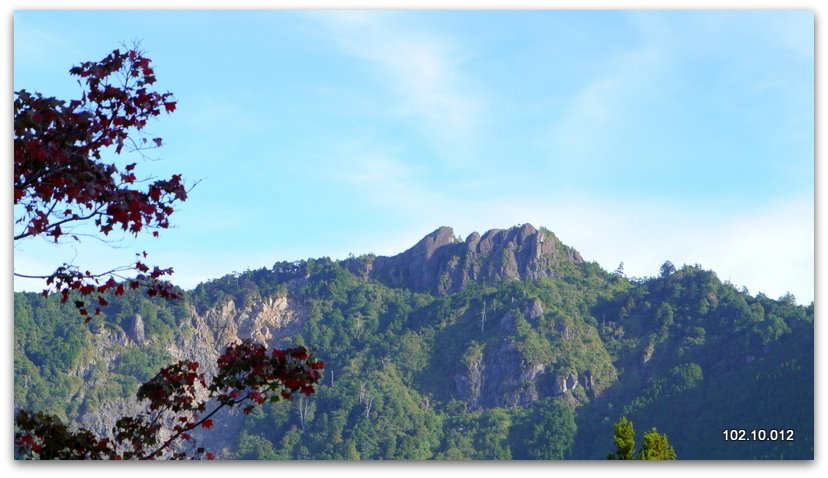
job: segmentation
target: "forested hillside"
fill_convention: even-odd
[[[82,425],[105,431],[119,411],[129,408],[137,387],[168,362],[185,357],[214,362],[218,349],[234,339],[253,337],[275,346],[306,345],[326,363],[324,381],[313,396],[265,406],[248,415],[230,415],[216,426],[225,432],[199,438],[223,457],[242,459],[603,459],[614,450],[612,425],[625,415],[641,430],[657,429],[667,434],[680,459],[813,459],[814,424],[814,307],[797,305],[793,297],[753,296],[697,265],[677,268],[667,261],[654,277],[633,279],[607,272],[558,240],[552,232],[526,225],[460,239],[448,228],[441,228],[395,257],[360,256],[337,262],[326,258],[277,264],[204,282],[177,301],[156,300],[132,293],[110,298],[101,315],[85,326],[74,308],[61,306],[58,298],[31,293],[15,293],[15,407],[50,411]],[[793,440],[725,441],[725,429],[793,430]]]

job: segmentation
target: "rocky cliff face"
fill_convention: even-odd
[[[215,372],[216,360],[228,344],[250,338],[274,348],[283,348],[291,345],[283,339],[299,331],[309,316],[308,306],[283,295],[263,299],[240,309],[233,300],[228,300],[200,314],[191,307],[189,321],[182,326],[172,341],[167,341],[163,343],[173,362],[186,359],[198,361],[208,375]],[[154,344],[144,336],[142,318],[137,314],[129,323],[127,330],[104,327],[96,331],[92,338],[94,354],[76,368],[72,374],[81,378],[92,388],[99,384],[111,381],[112,366],[127,348],[150,346]],[[103,400],[94,410],[86,410],[78,421],[78,425],[102,434],[110,430],[120,416],[139,414],[144,408],[132,397]],[[216,415],[213,432],[199,437],[201,446],[208,446],[215,450],[219,450],[231,444],[243,422],[233,416],[239,414],[238,410],[232,410],[225,414]],[[72,399],[83,403],[86,388],[82,388]],[[199,436],[198,429],[194,435]]]
[[[538,230],[529,223],[508,229],[492,229],[481,235],[475,231],[462,241],[456,238],[453,229],[449,227],[441,227],[425,237],[414,246],[402,253],[391,257],[378,257],[362,271],[369,277],[396,288],[408,288],[416,291],[444,294],[460,291],[470,283],[490,284],[506,280],[534,280],[546,277],[554,277],[560,265],[566,263],[580,263],[584,261],[578,252],[564,245],[549,231]]]
[[[342,264],[368,280],[376,280],[392,287],[439,294],[455,293],[472,283],[492,284],[508,280],[530,280],[556,276],[563,266],[577,265],[583,261],[578,252],[564,245],[552,234],[527,224],[519,227],[491,230],[483,234],[473,233],[464,241],[457,239],[452,228],[440,227],[404,252],[392,257],[379,257],[371,262],[352,259]],[[301,332],[311,313],[312,302],[303,302],[290,292],[259,298],[241,306],[229,298],[203,311],[190,306],[188,318],[171,339],[156,339],[145,334],[143,318],[137,314],[125,322],[123,328],[108,325],[95,332],[92,338],[95,354],[77,367],[73,374],[93,388],[113,381],[113,366],[130,347],[164,347],[172,362],[185,359],[198,361],[206,373],[214,374],[216,359],[227,344],[249,338],[273,348],[282,348],[292,345],[284,340]],[[544,313],[543,303],[537,299],[530,299],[514,310],[493,318],[490,326],[500,338],[487,344],[479,353],[467,361],[453,377],[456,387],[453,395],[467,402],[472,409],[523,406],[544,397],[562,395],[572,398],[574,389],[581,387],[592,397],[608,382],[607,376],[588,370],[563,372],[551,363],[528,363],[517,346],[515,321],[518,314],[535,327]],[[78,424],[100,434],[110,430],[118,417],[139,413],[144,408],[131,397],[104,400],[92,409],[82,409]],[[244,422],[237,409],[216,416],[212,433],[197,435],[199,445],[218,450],[231,446]],[[86,390],[82,389],[71,399],[83,403]],[[453,373],[449,364],[444,373]]]
[[[525,406],[542,398],[560,396],[575,404],[600,396],[607,387],[617,379],[617,372],[611,364],[607,351],[602,347],[596,348],[595,353],[604,355],[603,360],[579,360],[578,354],[565,353],[562,360],[551,359],[536,363],[529,361],[519,349],[516,324],[520,315],[530,324],[536,324],[545,312],[542,303],[539,299],[531,299],[516,308],[506,312],[498,323],[498,329],[494,335],[499,338],[479,350],[460,366],[454,376],[455,396],[466,402],[470,409]],[[570,328],[562,323],[559,347],[563,349],[579,349],[574,342],[594,342],[595,338],[582,328]],[[568,362],[579,362],[580,370]]]

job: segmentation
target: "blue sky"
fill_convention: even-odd
[[[175,93],[179,110],[152,124],[151,131],[166,140],[157,161],[139,165],[158,176],[180,173],[197,185],[172,218],[177,227],[155,239],[125,240],[116,248],[89,241],[76,250],[33,241],[14,245],[15,271],[41,274],[68,260],[100,267],[129,262],[134,252],[146,250],[154,264],[175,267],[174,281],[189,289],[200,281],[285,260],[367,253],[396,254],[441,225],[451,226],[461,235],[530,222],[553,230],[561,240],[611,271],[623,261],[628,276],[652,276],[664,261],[702,265],[735,284],[776,298],[789,290],[804,304],[814,298],[814,17],[811,11],[509,12],[364,11],[176,12],[17,11],[14,15],[14,86],[64,98],[77,98],[79,89],[66,70],[82,61],[99,59],[121,44],[139,39],[155,65],[160,88]],[[14,288],[40,290],[43,285],[16,280]]]

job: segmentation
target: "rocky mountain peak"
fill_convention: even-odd
[[[493,229],[485,232],[482,236],[477,232],[472,233],[463,241],[459,241],[451,227],[441,227],[427,235],[411,248],[400,254],[390,257],[377,257],[370,269],[370,277],[393,287],[407,288],[424,292],[449,293],[459,291],[472,282],[493,283],[505,280],[532,280],[554,276],[559,265],[566,262],[577,263],[584,262],[578,252],[564,245],[550,231],[539,230],[529,223],[507,229]]]
[[[442,226],[426,236],[410,249],[413,255],[420,255],[424,256],[426,260],[432,257],[437,250],[446,246],[456,243],[454,230],[450,227]]]

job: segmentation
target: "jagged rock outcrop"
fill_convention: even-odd
[[[471,410],[498,407],[526,406],[543,397],[563,396],[571,401],[579,401],[572,395],[580,386],[588,398],[596,398],[608,383],[596,383],[595,376],[591,370],[561,372],[556,370],[556,364],[552,363],[531,364],[526,361],[515,345],[514,341],[508,338],[487,347],[479,358],[465,365],[454,377],[456,398],[465,401]],[[610,376],[614,380],[614,369]]]
[[[455,386],[453,397],[464,401],[470,409],[482,409],[496,407],[526,406],[542,398],[560,396],[575,405],[600,396],[618,377],[607,351],[591,328],[568,317],[553,316],[544,318],[544,304],[539,298],[530,298],[513,304],[499,318],[493,317],[493,327],[487,329],[489,338],[484,345],[474,343],[478,350],[474,355],[474,360],[468,360],[469,352],[453,378]],[[542,338],[538,328],[550,331],[547,338]],[[465,320],[477,320],[474,313],[468,313]]]
[[[456,386],[456,391],[458,398],[468,403],[470,408],[474,409],[478,408],[481,395],[481,389],[484,367],[482,360],[479,358],[466,364],[466,370],[462,373],[456,374],[454,378]]]
[[[535,298],[527,302],[526,307],[525,305],[524,315],[529,322],[534,324],[544,313],[543,303],[539,299]]]
[[[249,338],[266,344],[272,348],[282,348],[292,346],[286,339],[299,331],[309,316],[309,311],[305,304],[295,302],[285,295],[278,295],[256,301],[243,307],[238,307],[231,298],[199,314],[195,308],[191,308],[189,320],[176,335],[174,340],[163,345],[171,358],[171,362],[185,359],[198,361],[206,373],[211,374],[215,372],[216,359],[228,344]],[[96,354],[75,368],[74,373],[92,388],[110,380],[110,373],[126,347],[140,347],[152,345],[152,341],[145,337],[143,319],[138,313],[126,320],[125,331],[116,326],[106,326],[99,329],[92,335],[92,345]],[[101,434],[107,433],[119,417],[140,413],[145,408],[132,397],[103,400],[94,410],[83,410],[78,425]],[[217,451],[227,445],[243,424],[243,420],[236,419],[239,410],[230,410],[225,414],[215,415],[213,433],[203,435],[199,429],[193,432],[200,438],[200,446],[208,446]],[[82,403],[86,389],[82,388],[72,399]]]
[[[583,262],[578,252],[564,245],[550,232],[526,224],[509,229],[493,229],[481,235],[475,231],[462,242],[448,226],[439,228],[402,253],[392,257],[376,257],[369,260],[350,259],[343,264],[361,277],[380,281],[389,286],[439,294],[455,293],[472,283],[489,284],[510,280],[531,280],[557,276],[564,269]],[[310,315],[309,305],[297,301],[284,292],[241,303],[228,298],[203,311],[190,306],[189,315],[171,341],[156,345],[146,332],[143,318],[138,314],[128,317],[121,326],[109,324],[98,330],[93,339],[96,355],[77,367],[76,374],[94,387],[107,382],[122,353],[130,347],[164,347],[172,362],[180,360],[197,360],[208,375],[214,373],[216,359],[228,343],[250,338],[274,348],[282,348],[292,345],[284,339],[299,333]],[[476,343],[454,376],[454,396],[467,403],[470,409],[523,406],[545,397],[563,395],[572,401],[574,389],[582,387],[590,397],[607,384],[606,375],[588,370],[563,372],[553,360],[540,363],[528,361],[520,345],[518,322],[538,328],[545,312],[544,304],[539,298],[530,298],[485,320],[486,306],[472,320],[479,321],[480,331],[496,335],[483,346]],[[143,406],[128,397],[103,401],[93,409],[81,410],[79,425],[100,433],[110,430],[117,417],[141,413]],[[227,446],[243,424],[236,409],[216,416],[211,434],[197,433],[201,445],[217,450]],[[557,328],[564,340],[576,340],[577,333],[562,322]],[[85,391],[81,389],[75,399],[82,403]]]
[[[584,261],[578,252],[564,245],[550,232],[537,229],[529,223],[508,229],[492,229],[481,235],[475,231],[463,241],[458,240],[451,227],[441,227],[425,237],[414,246],[402,253],[391,257],[376,257],[368,268],[354,263],[348,264],[355,273],[367,274],[369,278],[378,280],[392,287],[444,294],[456,292],[473,282],[487,284],[508,280],[533,280],[556,275],[556,269],[563,263],[580,263]]]
[[[138,345],[146,345],[146,340],[143,320],[140,314],[136,314],[127,319],[126,329],[125,332],[130,341]]]

